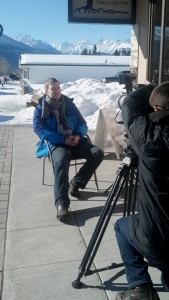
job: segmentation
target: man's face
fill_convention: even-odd
[[[52,84],[49,84],[47,91],[46,89],[46,94],[51,98],[57,100],[59,100],[61,96],[61,93],[60,84],[56,82]]]

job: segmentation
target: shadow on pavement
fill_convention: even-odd
[[[72,226],[76,226],[80,227],[85,226],[86,221],[93,218],[98,217],[99,217],[104,207],[105,206],[99,206],[97,207],[87,208],[74,211],[72,211],[72,214],[70,214],[69,218],[66,219],[64,223]],[[115,208],[113,213],[119,214],[121,217],[124,207],[123,203],[118,203]]]
[[[0,95],[17,95],[17,93],[8,93],[0,91]]]
[[[1,116],[0,114],[0,122],[5,122],[11,120],[15,118],[15,116]]]

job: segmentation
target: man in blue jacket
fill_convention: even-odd
[[[51,147],[54,164],[54,189],[55,205],[57,208],[57,219],[63,221],[69,214],[68,208],[69,208],[70,201],[68,193],[69,189],[72,196],[79,198],[79,188],[84,189],[93,174],[102,161],[104,157],[103,151],[90,143],[88,141],[85,137],[88,130],[86,122],[72,100],[61,93],[60,82],[54,78],[49,78],[45,83],[45,94],[39,101],[38,105],[35,109],[33,120],[33,126],[35,133],[39,136],[40,140],[37,152],[37,157],[42,157],[48,153],[43,142],[44,139],[48,141]],[[83,158],[87,160],[74,177],[69,184],[69,180],[68,176],[70,161],[73,159],[81,159]]]
[[[128,95],[124,100],[122,104],[122,118],[132,147],[138,158],[139,184],[139,190],[138,213],[118,220],[115,225],[115,231],[122,259],[124,263],[129,289],[123,292],[119,292],[116,297],[117,300],[159,300],[159,296],[153,286],[152,281],[148,272],[148,265],[144,258],[153,266],[161,271],[161,281],[165,290],[169,292],[169,169],[168,165],[169,149],[169,82],[165,82],[153,89],[151,85],[142,87]]]

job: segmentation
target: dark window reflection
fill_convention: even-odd
[[[164,38],[162,48],[161,45],[162,40],[161,37],[161,28],[162,8],[162,2],[161,0],[157,0],[156,2],[154,14],[154,18],[153,23],[154,21],[153,36],[152,44],[151,65],[151,71],[150,73],[151,81],[157,84],[159,83],[159,72],[160,52],[160,48],[163,52],[162,71],[161,78],[161,82],[168,81],[169,81],[169,1],[166,1],[165,13],[164,17],[165,17]]]
[[[165,15],[165,19],[164,36],[164,42],[163,55],[163,59],[162,76],[162,82],[167,81],[169,80],[169,3],[166,4]],[[167,2],[169,2],[168,0]]]

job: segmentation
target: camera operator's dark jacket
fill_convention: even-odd
[[[169,156],[169,111],[160,110],[154,113],[148,102],[152,89],[152,85],[142,87],[128,95],[124,100],[122,106],[122,117],[131,145],[139,159],[138,167],[139,171],[139,201],[138,214],[128,217],[129,231],[130,235],[137,248],[145,257],[149,261],[154,265],[161,270],[169,269],[169,166],[168,162]]]

